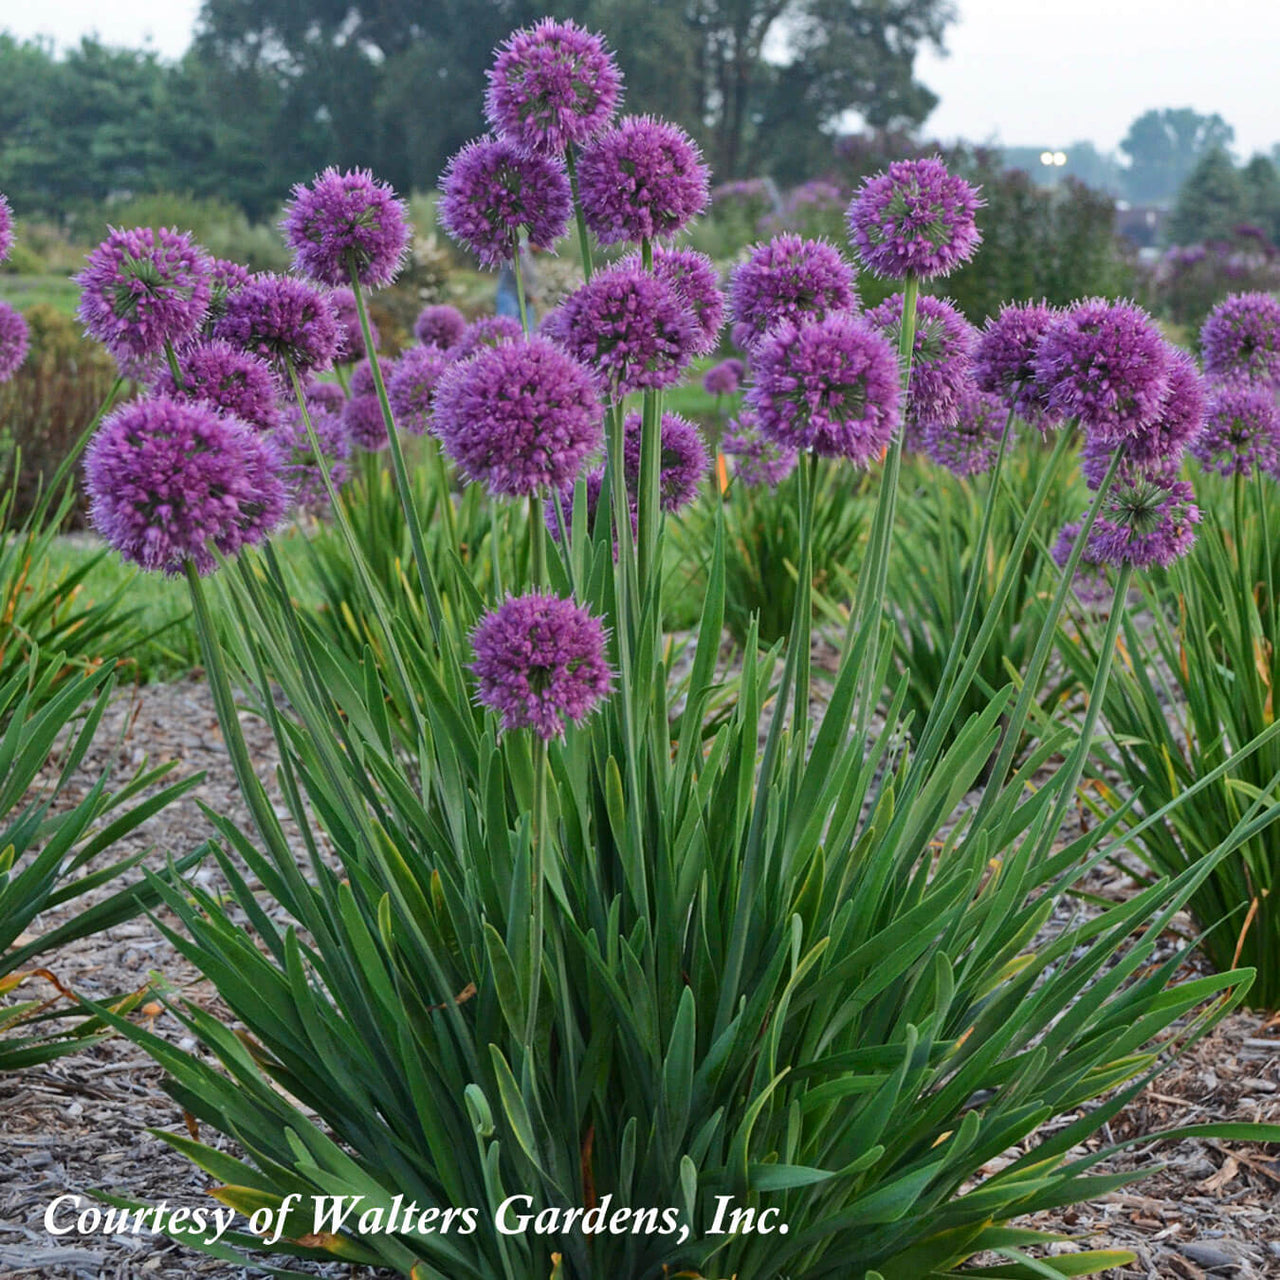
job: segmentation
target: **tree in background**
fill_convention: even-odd
[[[1184,246],[1204,242],[1222,242],[1241,241],[1246,247],[1260,240],[1275,246],[1280,245],[1280,172],[1270,156],[1257,154],[1242,168],[1238,169],[1226,151],[1215,150],[1204,157],[1183,184],[1167,227],[1167,236],[1171,243]]]
[[[1226,149],[1234,139],[1234,129],[1217,114],[1203,115],[1189,108],[1149,110],[1136,119],[1119,146],[1131,162],[1126,177],[1126,193],[1131,201],[1141,204],[1165,202],[1173,198],[1187,177],[1203,157],[1217,149]]]

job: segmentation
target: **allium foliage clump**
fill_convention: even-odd
[[[787,321],[798,325],[808,320],[820,320],[830,313],[855,309],[858,300],[853,272],[835,247],[822,240],[806,240],[789,232],[755,247],[748,258],[733,269],[730,285],[730,309],[733,341],[749,350],[769,329]]]

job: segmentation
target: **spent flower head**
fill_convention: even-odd
[[[749,351],[770,329],[786,320],[798,325],[825,317],[828,313],[853,310],[858,304],[854,273],[835,247],[822,240],[808,240],[787,232],[753,248],[748,258],[733,269],[730,282],[730,310],[733,342]]]

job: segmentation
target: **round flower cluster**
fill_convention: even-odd
[[[436,388],[441,377],[450,363],[448,356],[434,345],[409,348],[401,355],[386,383],[388,400],[397,425],[414,434],[422,435],[430,427]]]
[[[1119,566],[1128,563],[1139,570],[1156,566],[1166,568],[1189,551],[1195,540],[1195,526],[1201,519],[1191,484],[1183,481],[1158,476],[1137,478],[1131,482],[1115,485],[1107,494],[1091,532],[1087,553],[1094,563]]]
[[[619,102],[623,78],[603,39],[573,22],[545,18],[530,28],[514,31],[499,50],[489,74],[485,102],[485,117],[496,131],[529,151],[561,154],[570,146],[585,143],[608,126]]]
[[[341,339],[338,318],[329,294],[304,281],[288,276],[266,273],[256,275],[227,298],[225,315],[215,325],[213,334],[262,357],[284,375],[290,366],[300,375],[332,367]]]
[[[353,445],[367,452],[377,452],[389,446],[389,438],[387,424],[376,389],[371,362],[366,359],[358,363],[352,370],[349,387],[349,394],[342,407],[342,423]],[[384,361],[383,367],[388,378],[394,376],[395,367]]]
[[[1264,384],[1236,379],[1216,385],[1209,400],[1204,429],[1190,445],[1190,450],[1206,469],[1225,475],[1238,474],[1248,476],[1259,470],[1274,474],[1280,464],[1280,417],[1274,393]]]
[[[305,388],[304,397],[309,409],[315,412],[329,412],[340,416],[348,398],[340,385],[332,382],[311,381]]]
[[[1265,292],[1232,294],[1212,310],[1203,325],[1200,339],[1206,375],[1216,378],[1240,376],[1280,385],[1280,301]]]
[[[14,243],[13,219],[11,207],[5,195],[0,192],[0,264],[8,259],[12,251]]]
[[[480,351],[524,336],[519,321],[510,316],[493,315],[480,318],[469,324],[450,351],[451,358],[460,362]]]
[[[1008,413],[1005,402],[999,397],[969,384],[960,393],[956,422],[952,423],[937,421],[926,423],[923,428],[924,450],[933,461],[963,478],[989,471],[993,465]]]
[[[652,266],[654,274],[669,285],[691,313],[695,322],[695,340],[691,348],[693,355],[704,355],[714,351],[717,347],[724,314],[724,298],[719,288],[718,273],[711,259],[706,255],[690,249],[671,249],[659,245],[654,247]],[[639,252],[624,256],[620,263],[633,270],[643,269]]]
[[[662,417],[660,431],[660,505],[665,512],[674,513],[689,505],[697,498],[699,486],[709,469],[710,459],[701,434],[693,423],[676,413],[666,413]],[[629,491],[638,494],[641,474],[642,416],[637,412],[627,413],[624,423],[624,470]]]
[[[1096,609],[1108,603],[1112,596],[1112,588],[1107,578],[1105,562],[1092,559],[1087,546],[1077,562],[1073,586],[1076,597],[1085,608]],[[1063,526],[1050,550],[1051,557],[1059,568],[1065,568],[1083,527],[1080,522],[1072,522]]]
[[[568,296],[549,320],[548,334],[577,358],[595,371],[614,400],[639,389],[667,387],[677,381],[689,361],[697,341],[697,326],[689,309],[667,283],[651,273],[618,264],[596,273],[590,281]]]
[[[784,234],[754,248],[747,260],[733,269],[730,285],[730,310],[733,323],[732,337],[735,344],[749,350],[772,328],[785,320],[797,324],[824,318],[827,314],[853,309],[858,302],[853,271],[831,244],[821,240],[806,240],[795,234]]]
[[[295,404],[285,409],[274,438],[285,460],[281,470],[281,476],[291,500],[296,506],[315,512],[324,509],[327,503],[327,492],[323,480],[321,459],[312,446],[300,408]],[[315,439],[334,486],[338,487],[345,483],[349,474],[348,462],[353,444],[339,412],[308,403],[308,413]]]
[[[837,312],[820,321],[798,327],[786,322],[763,339],[755,353],[755,381],[747,396],[764,435],[783,446],[846,458],[863,467],[886,449],[900,420],[899,372],[895,352],[884,337],[859,318]]]
[[[467,326],[465,318],[457,308],[446,304],[438,304],[425,307],[418,316],[414,325],[414,335],[423,346],[434,346],[442,350],[450,350],[460,341]]]
[[[467,479],[482,481],[494,495],[516,497],[547,489],[561,489],[571,483],[587,457],[602,445],[602,410],[591,373],[546,338],[532,337],[511,341],[481,352],[464,363],[451,365],[436,387],[433,429]]]
[[[552,158],[521,149],[506,139],[487,136],[469,142],[451,158],[441,179],[442,194],[438,207],[439,223],[452,238],[476,255],[484,266],[495,267],[514,260],[518,238],[523,230],[533,246],[550,249],[565,232],[573,209],[570,185],[563,166]]]
[[[976,225],[976,212],[983,204],[977,189],[948,171],[941,158],[895,161],[887,171],[866,179],[854,197],[847,214],[850,237],[866,266],[884,278],[903,278],[911,274],[922,279],[947,274],[973,256],[981,237]]]
[[[721,449],[726,456],[733,458],[735,477],[740,483],[749,487],[762,487],[775,488],[791,474],[798,462],[798,453],[796,449],[766,438],[759,430],[753,414],[747,411],[736,420],[729,420],[721,440]]]
[[[153,398],[130,403],[109,416],[96,431],[85,455],[85,476],[93,523],[106,542],[141,568],[178,574],[190,560],[201,574],[217,566],[210,545],[227,556],[264,539],[285,515],[286,493],[279,472],[281,460],[275,447],[247,425],[200,402],[186,403],[167,398]]]
[[[1004,306],[997,316],[988,319],[976,342],[972,364],[972,374],[979,389],[1002,397],[1007,408],[1011,408],[1028,424],[1045,431],[1061,424],[1062,415],[1049,409],[1045,392],[1035,375],[1035,358],[1040,341],[1057,316],[1055,311],[1048,303],[1030,303]]]
[[[250,281],[252,274],[244,265],[226,259],[211,259],[209,272],[210,288],[209,304],[202,326],[204,336],[210,336],[216,323],[225,313],[228,297]]]
[[[353,289],[347,287],[334,289],[329,296],[339,324],[339,343],[334,357],[335,363],[343,364],[365,359],[367,354],[362,328],[360,324],[357,300]],[[370,334],[376,348],[380,341],[380,335],[376,324],[369,318]]]
[[[703,388],[709,394],[715,396],[732,395],[737,393],[746,372],[743,362],[735,358],[729,358],[708,369],[703,378]]]
[[[74,278],[81,289],[79,314],[88,334],[102,343],[122,363],[139,362],[162,353],[167,345],[177,347],[196,334],[204,320],[211,296],[210,259],[190,236],[171,229],[138,228],[127,230],[111,228],[106,239],[88,255],[88,266]]]
[[[369,171],[357,169],[343,173],[330,166],[317,176],[310,185],[296,184],[281,227],[287,244],[293,249],[295,270],[315,281],[337,287],[356,279],[362,284],[378,288],[392,283],[407,253],[411,232],[406,208],[388,184],[375,180]]]
[[[26,357],[29,346],[29,330],[23,316],[8,303],[0,301],[0,382],[9,381],[14,376]]]
[[[695,142],[679,127],[651,116],[629,116],[591,142],[581,153],[578,170],[579,191],[584,220],[602,245],[673,236],[710,205],[709,171]]]
[[[222,340],[214,339],[190,345],[177,356],[179,383],[167,365],[161,367],[152,388],[154,394],[182,401],[199,401],[263,431],[273,430],[279,423],[278,382],[265,361]]]
[[[564,737],[566,720],[580,725],[611,692],[614,677],[606,658],[606,632],[601,620],[571,600],[536,592],[509,599],[482,618],[471,636],[474,659],[470,667],[477,679],[479,702],[500,716],[503,733],[529,727],[545,741]]]

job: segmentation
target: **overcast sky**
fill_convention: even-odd
[[[924,54],[917,72],[942,100],[925,127],[939,137],[1058,147],[1089,138],[1103,150],[1114,149],[1135,117],[1149,107],[1190,106],[1202,112],[1218,111],[1236,130],[1236,151],[1268,150],[1280,137],[1280,4],[1277,0],[956,0],[961,19],[948,31],[948,58]],[[0,26],[22,36],[45,34],[66,45],[93,31],[109,42],[138,46],[149,40],[165,56],[178,56],[188,45],[200,0],[41,0],[37,3],[2,0]]]

